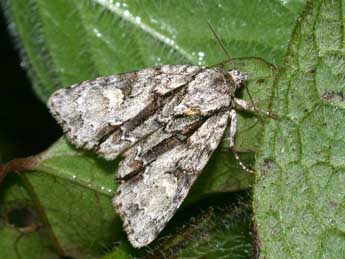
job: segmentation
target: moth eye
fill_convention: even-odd
[[[239,76],[240,75],[240,71],[238,70],[233,70],[233,75],[235,76]]]

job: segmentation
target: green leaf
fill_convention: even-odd
[[[344,72],[345,63],[344,38],[344,2],[326,0],[324,1],[310,1],[294,31],[285,65],[275,85],[272,107],[273,112],[280,117],[276,120],[270,120],[265,129],[261,151],[257,159],[257,167],[259,172],[255,186],[254,205],[258,234],[261,244],[262,258],[343,258],[345,253],[345,227],[344,223],[345,173],[345,139]]]
[[[163,255],[168,258],[172,257],[184,259],[191,258],[225,258],[229,257],[234,258],[251,258],[253,251],[253,238],[250,232],[251,208],[249,200],[246,200],[245,203],[235,204],[226,203],[220,207],[210,208],[205,212],[191,218],[178,232],[169,239],[160,243],[146,258],[151,258],[150,255],[156,255],[156,259]]]
[[[241,198],[234,196],[229,199],[228,195],[223,195],[223,200],[216,203],[210,200],[205,200],[199,203],[192,209],[180,210],[169,225],[168,230],[169,234],[164,237],[157,240],[148,248],[139,251],[132,248],[129,243],[123,242],[111,253],[104,257],[104,259],[131,258],[182,258],[209,258],[248,258],[253,255],[253,250],[252,246],[253,236],[250,232],[250,223],[252,214],[249,196],[242,193]],[[212,205],[209,205],[210,201]]]
[[[254,56],[263,58],[274,64],[281,64],[295,19],[304,4],[305,0],[293,1],[273,1],[269,0],[257,1],[250,0],[240,1],[186,1],[134,1],[90,0],[76,1],[56,0],[52,1],[44,0],[3,0],[2,4],[10,22],[10,27],[18,42],[26,66],[33,81],[34,90],[42,100],[46,100],[55,89],[98,76],[131,71],[141,68],[170,63],[190,63],[204,65],[210,65],[222,62],[226,57],[207,27],[207,20],[213,25],[224,42],[225,46],[234,57]]]
[[[66,255],[78,258],[89,258],[104,253],[113,241],[118,239],[122,228],[120,219],[114,212],[111,201],[115,187],[114,174],[116,167],[116,162],[107,162],[89,154],[77,151],[62,139],[47,151],[36,157],[28,158],[28,160],[36,160],[30,171],[21,174],[21,181],[16,184],[25,189],[32,201],[32,206],[41,221],[41,226],[48,235],[55,248],[55,252],[62,256]],[[10,194],[5,191],[5,197]]]
[[[1,254],[2,258],[10,258],[14,259],[29,258],[43,258],[57,259],[59,258],[54,251],[51,250],[48,245],[44,243],[43,239],[37,232],[29,233],[20,233],[15,229],[8,226],[2,226],[0,223],[0,236],[1,234],[0,246]]]
[[[18,183],[20,180],[18,176],[12,175],[7,177],[5,184],[1,185],[0,196],[0,205],[1,203],[0,212],[1,216],[0,225],[0,244],[1,258],[11,258],[15,259],[28,258],[48,258],[57,259],[58,257],[48,236],[41,227],[42,223],[37,215],[33,204],[27,192]]]

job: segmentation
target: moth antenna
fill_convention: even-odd
[[[244,87],[249,97],[251,103],[252,103],[254,109],[258,114],[259,112],[259,111],[255,104],[251,94],[248,87],[246,86]]]
[[[224,44],[222,40],[221,40],[219,36],[210,22],[209,21],[207,22],[210,30],[216,39],[222,49],[228,58],[228,60],[230,60],[232,59],[230,54],[227,49],[226,49]],[[247,93],[255,111],[258,112],[260,112],[259,111],[256,106],[253,99],[247,86],[243,87],[246,89]],[[216,66],[219,65],[218,63]],[[220,64],[222,64],[221,62]]]
[[[209,28],[219,44],[222,49],[228,58],[229,59],[231,59],[231,56],[225,47],[224,44],[218,35],[213,27],[209,21],[208,22],[207,21]]]

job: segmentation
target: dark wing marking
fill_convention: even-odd
[[[222,137],[227,124],[232,95],[228,84],[225,80],[223,72],[216,69],[208,69],[198,73],[188,85],[183,95],[175,94],[158,115],[158,121],[162,122],[163,126],[149,136],[138,143],[125,152],[125,159],[121,161],[117,176],[121,182],[114,200],[114,204],[124,223],[124,227],[133,246],[138,247],[145,246],[155,239],[184,200],[191,186],[199,175],[219,143]]]
[[[190,188],[205,166],[211,155],[218,145],[226,128],[228,119],[228,111],[222,111],[210,117],[187,139],[173,148],[159,155],[154,161],[147,164],[141,173],[121,182],[117,194],[114,199],[114,204],[122,219],[129,239],[134,247],[142,247],[154,240],[177,210],[185,198]],[[122,166],[126,167],[126,163]]]
[[[114,159],[123,151],[138,141],[138,140],[155,131],[162,126],[156,121],[157,113],[169,98],[165,98],[172,91],[189,83],[192,79],[201,69],[200,67],[185,65],[167,65],[162,67],[145,69],[135,72],[103,77],[73,85],[67,88],[61,89],[54,93],[49,100],[48,105],[52,114],[63,128],[69,140],[76,146],[95,151],[99,154],[108,159]]]

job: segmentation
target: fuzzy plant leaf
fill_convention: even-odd
[[[275,85],[271,110],[278,115],[278,119],[269,121],[265,127],[262,147],[257,159],[258,174],[254,196],[254,211],[258,234],[258,241],[261,245],[261,258],[343,258],[345,253],[345,227],[344,223],[345,175],[345,107],[344,103],[345,85],[344,70],[345,66],[344,31],[344,2],[339,0],[310,1],[294,31],[284,69],[280,73]]]
[[[250,223],[252,215],[252,209],[250,203],[249,195],[242,193],[239,195],[230,198],[224,195],[223,200],[218,203],[207,204],[208,200],[200,202],[194,209],[187,208],[179,212],[173,220],[169,230],[172,230],[169,235],[157,240],[148,248],[139,251],[134,249],[126,242],[122,242],[114,251],[103,258],[104,259],[131,258],[153,259],[166,258],[179,258],[183,259],[194,258],[248,258],[252,257],[254,253],[252,244],[253,240],[253,236],[250,232]]]
[[[188,63],[203,65],[211,65],[219,63],[227,58],[207,26],[208,20],[216,29],[226,47],[233,57],[261,57],[274,64],[281,64],[295,20],[305,1],[273,1],[269,0],[257,1],[248,0],[242,1],[199,1],[196,5],[195,1],[163,1],[158,3],[154,1],[130,1],[94,0],[72,1],[60,0],[51,1],[45,0],[3,0],[2,5],[9,21],[9,27],[15,36],[24,60],[23,64],[28,70],[33,82],[34,90],[42,100],[46,101],[53,91],[80,81],[91,79],[97,76],[132,71],[137,69],[165,64]]]

